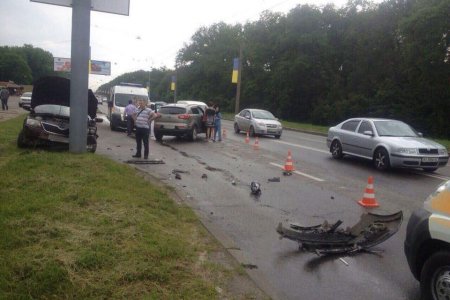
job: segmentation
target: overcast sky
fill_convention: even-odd
[[[112,65],[112,76],[90,75],[90,87],[95,88],[121,74],[141,69],[149,70],[151,66],[157,68],[163,66],[173,68],[177,51],[182,48],[185,43],[189,43],[192,35],[202,26],[207,26],[222,21],[231,24],[257,20],[262,11],[267,10],[285,13],[299,4],[312,4],[323,7],[326,3],[333,3],[338,7],[345,4],[347,0],[178,0],[166,1],[130,0],[130,16],[125,16],[96,12],[91,12],[91,58],[95,60],[110,61]],[[49,51],[56,57],[70,57],[71,23],[71,8],[32,2],[28,0],[0,0],[0,46],[21,46],[26,43]]]

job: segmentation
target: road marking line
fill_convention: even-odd
[[[329,154],[329,151],[322,150],[315,148],[304,146],[292,143],[281,141],[274,141],[277,143],[288,145],[295,147],[301,148],[318,152],[322,153]]]
[[[322,179],[321,178],[315,177],[311,175],[306,174],[298,171],[293,171],[293,173],[315,180],[321,182],[326,181]],[[282,169],[284,169],[285,168],[281,165],[271,162],[272,163],[268,163],[274,166],[278,167]]]
[[[413,172],[414,174],[421,175],[433,178],[442,180],[446,181],[450,180],[450,178],[448,177],[437,175],[428,174],[416,172]]]

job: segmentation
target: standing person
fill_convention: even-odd
[[[124,114],[124,118],[126,119],[127,123],[127,136],[131,136],[133,129],[134,125],[134,121],[133,116],[135,114],[136,110],[136,106],[134,105],[132,100],[131,99],[128,101],[128,105],[125,107]]]
[[[214,105],[215,112],[214,125],[214,138],[213,140],[215,143],[216,139],[216,135],[218,135],[218,141],[220,142],[222,141],[221,124],[222,114],[221,116],[219,105],[215,104],[217,105]]]
[[[215,109],[211,106],[213,106],[212,102],[210,102],[209,101],[208,106],[205,111],[206,121],[205,123],[206,127],[206,137],[208,141],[211,140],[212,140],[214,128]]]
[[[138,107],[135,112],[133,116],[136,128],[136,141],[137,145],[136,154],[131,157],[140,158],[141,156],[142,142],[144,145],[144,159],[148,159],[149,151],[149,142],[150,124],[153,120],[157,118],[157,116],[150,108],[146,107],[146,104],[144,100],[140,99],[138,102]]]
[[[2,104],[2,110],[8,110],[8,99],[10,95],[8,90],[7,88],[3,88],[0,92],[0,96]]]

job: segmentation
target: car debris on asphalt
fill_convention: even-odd
[[[270,178],[269,177],[268,182],[280,182],[280,177],[272,177],[274,178]]]
[[[175,173],[175,179],[181,180],[181,175],[179,173]]]
[[[172,174],[178,174],[182,173],[186,174],[190,174],[190,172],[188,171],[177,169],[173,169],[172,172]]]
[[[260,183],[259,183],[255,181],[253,181],[253,183],[252,181],[250,185],[251,191],[251,193],[254,195],[260,195],[261,193],[261,187]]]
[[[202,174],[201,178],[207,180],[208,176],[207,178],[207,174]]]
[[[316,253],[320,255],[330,254],[349,253],[366,250],[385,241],[397,232],[402,222],[403,216],[402,210],[396,213],[389,215],[380,215],[372,213],[365,213],[361,215],[359,222],[352,227],[345,229],[337,229],[343,223],[340,219],[335,224],[330,224],[326,221],[320,225],[305,227],[294,224],[290,224],[289,228],[283,227],[282,222],[277,226],[276,231],[280,234],[280,238],[286,238],[298,242],[300,250]]]
[[[126,163],[131,164],[164,164],[166,163],[162,160],[158,159],[152,159],[148,160],[127,160]]]

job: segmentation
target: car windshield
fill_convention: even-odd
[[[164,114],[182,114],[186,113],[186,108],[182,107],[167,106],[165,107],[161,107],[159,111],[159,113]]]
[[[267,111],[262,111],[262,110],[260,111],[253,111],[252,114],[254,118],[259,119],[275,120],[275,118],[272,113],[271,113]]]
[[[22,95],[24,97],[31,97],[32,93],[31,92],[27,92]]]
[[[70,117],[70,107],[58,105],[52,105],[47,104],[43,105],[36,106],[33,111],[37,114],[48,114],[61,116],[66,117]]]
[[[380,137],[381,136],[406,137],[416,137],[418,136],[412,128],[408,125],[400,121],[374,121],[375,126]]]
[[[128,105],[128,101],[131,100],[137,99],[138,100],[144,100],[147,104],[148,100],[148,96],[142,95],[124,94],[117,93],[116,95],[115,93],[115,105],[119,107],[124,107]]]

